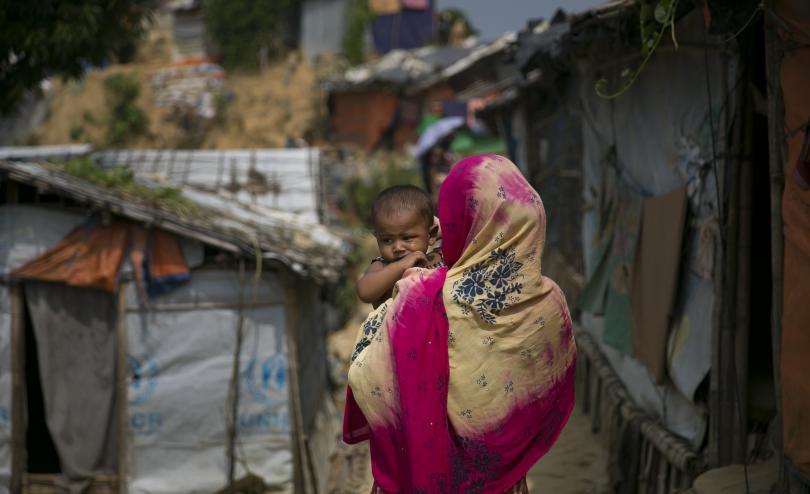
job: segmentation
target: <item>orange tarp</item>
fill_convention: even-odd
[[[804,133],[799,129],[810,122],[810,13],[805,6],[803,13],[799,6],[802,0],[783,0],[777,4],[777,12],[792,32],[781,34],[785,40],[794,40],[797,47],[787,50],[781,66],[780,78],[784,98],[785,126],[788,136],[788,152],[785,171],[786,182],[783,197],[783,219],[785,236],[781,367],[784,447],[787,457],[806,475],[810,475],[810,377],[810,191],[802,191],[793,179],[794,170],[804,139]]]
[[[148,231],[138,224],[120,221],[107,225],[85,225],[74,230],[52,249],[29,262],[12,273],[14,277],[32,280],[63,283],[73,287],[92,288],[113,292],[117,289],[119,270],[127,252],[134,268],[135,280],[141,295],[145,300],[147,284],[157,285],[168,282],[168,288],[187,277],[189,272],[179,242],[175,236],[162,230]],[[148,264],[148,273],[143,270]]]
[[[74,287],[94,288],[114,293],[116,288],[119,270],[128,244],[129,228],[126,223],[118,222],[105,227],[93,227],[85,226],[79,227],[66,236],[57,246],[14,271],[12,275],[19,278],[50,282],[60,282]]]

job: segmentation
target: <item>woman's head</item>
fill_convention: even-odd
[[[439,218],[442,226],[442,248],[445,261],[449,267],[474,252],[506,247],[519,241],[526,240],[535,247],[538,268],[545,237],[545,212],[539,196],[511,161],[499,155],[476,155],[462,160],[453,167],[439,190],[438,207]]]
[[[372,209],[372,216],[374,227],[374,234],[376,238],[381,256],[388,261],[395,261],[412,252],[424,252],[436,242],[437,230],[434,220],[433,205],[427,193],[418,187],[411,185],[396,185],[380,192],[374,202]]]

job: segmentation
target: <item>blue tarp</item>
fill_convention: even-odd
[[[372,34],[376,53],[383,54],[395,49],[409,50],[423,46],[430,41],[434,33],[434,8],[435,0],[430,0],[429,8],[422,10],[403,9],[399,12],[394,14],[376,16],[372,24]]]

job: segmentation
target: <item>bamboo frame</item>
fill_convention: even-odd
[[[240,282],[237,325],[236,330],[236,341],[233,358],[231,375],[228,394],[230,407],[227,423],[227,457],[228,465],[227,478],[228,486],[233,486],[235,481],[236,463],[236,449],[238,421],[239,391],[240,385],[239,381],[240,359],[243,337],[243,332],[245,316],[244,311],[245,271],[245,262],[243,258],[239,259],[239,276]]]
[[[771,20],[766,16],[764,27],[767,89],[770,187],[771,247],[772,289],[771,333],[772,345],[774,386],[777,413],[776,422],[777,435],[775,442],[779,460],[779,482],[778,491],[783,491],[787,485],[783,440],[781,372],[781,327],[783,284],[783,265],[784,247],[782,213],[782,195],[784,187],[784,148],[785,144],[784,125],[784,111],[779,70],[783,54],[781,41]],[[765,0],[764,5],[767,10],[774,10],[774,0]]]
[[[725,154],[724,173],[718,177],[721,181],[718,210],[726,214],[721,214],[721,240],[716,263],[721,272],[715,272],[715,324],[713,335],[712,368],[710,374],[709,413],[709,462],[713,466],[744,462],[747,443],[746,434],[741,434],[746,424],[746,408],[742,401],[740,387],[745,386],[746,372],[740,372],[739,355],[747,352],[748,307],[740,308],[739,293],[750,291],[750,265],[741,271],[741,264],[750,263],[750,258],[740,248],[742,225],[747,224],[751,217],[742,214],[740,208],[743,201],[746,188],[750,189],[750,168],[748,172],[748,185],[745,184],[745,157],[741,152],[745,145],[746,126],[749,119],[746,90],[740,89],[736,95],[736,117],[730,137],[729,152]],[[740,316],[745,316],[744,327],[739,328]],[[728,197],[728,202],[723,204],[724,197]],[[724,81],[728,80],[724,69]]]
[[[270,302],[253,304],[222,302],[193,302],[189,303],[159,304],[149,305],[149,312],[179,312],[205,310],[238,310],[246,308],[259,308],[278,307],[283,306],[283,302]],[[139,313],[142,309],[134,307],[125,308],[126,313]]]
[[[12,385],[12,413],[11,431],[12,453],[11,492],[22,492],[23,478],[26,468],[27,457],[26,446],[26,419],[25,414],[27,400],[24,382],[25,372],[25,358],[26,354],[23,311],[24,307],[21,284],[15,283],[9,286],[11,321],[11,363]]]
[[[298,330],[301,319],[297,293],[294,287],[288,287],[285,292],[286,317],[286,334],[289,383],[289,398],[291,421],[291,435],[293,450],[294,480],[294,493],[303,494],[307,492],[306,483],[306,474],[302,456],[307,452],[305,431],[300,396],[298,352]]]
[[[750,85],[747,84],[739,88],[741,105],[737,111],[740,116],[740,147],[741,155],[738,160],[739,172],[739,191],[738,202],[739,218],[737,248],[737,276],[734,321],[735,335],[734,358],[734,368],[736,380],[732,381],[736,386],[734,400],[737,404],[738,424],[738,434],[733,434],[737,440],[732,440],[732,456],[735,462],[747,462],[748,415],[749,345],[751,326],[750,320],[751,280],[751,259],[752,237],[753,165],[751,155],[753,148],[753,115],[754,110],[750,94]]]
[[[127,397],[128,387],[128,373],[127,362],[128,342],[126,317],[127,313],[126,308],[127,304],[126,297],[126,284],[119,284],[117,299],[116,344],[116,398],[115,407],[118,420],[116,433],[117,437],[117,455],[118,467],[117,492],[123,494],[127,493],[128,456],[128,401]]]
[[[652,463],[654,451],[661,457],[660,462],[669,466],[669,470],[666,474],[666,483],[675,482],[683,486],[688,486],[703,467],[697,452],[686,442],[663,428],[659,422],[638,407],[591,335],[577,327],[576,336],[579,358],[583,360],[588,360],[593,371],[588,379],[594,379],[597,384],[594,392],[602,388],[603,399],[592,407],[591,413],[601,419],[605,408],[611,408],[609,404],[613,403],[616,409],[617,421],[636,421],[640,426],[642,442],[642,452],[636,481],[645,484],[652,482],[657,486],[660,480],[650,472],[660,468]]]

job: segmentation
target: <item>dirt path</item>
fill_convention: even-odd
[[[541,459],[529,473],[527,478],[531,494],[606,494],[610,492],[607,474],[607,453],[600,438],[591,433],[589,418],[581,413],[580,409],[575,409],[566,427],[555,445],[547,455]]]

